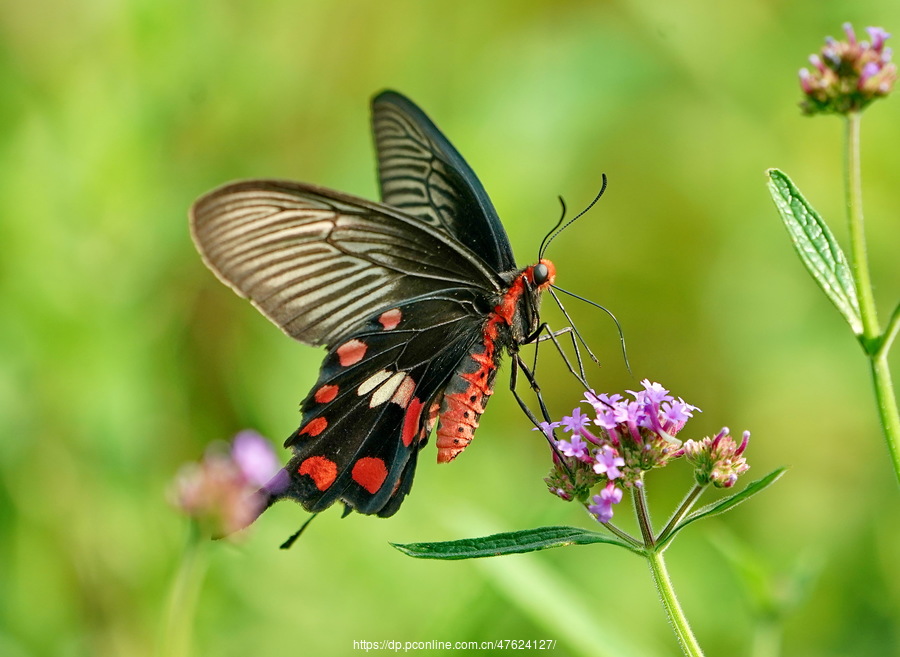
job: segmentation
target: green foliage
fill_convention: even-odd
[[[751,482],[740,490],[717,500],[689,514],[670,531],[660,538],[659,544],[661,548],[669,543],[678,532],[695,521],[724,513],[746,501],[751,497],[763,491],[776,481],[786,472],[786,467],[778,468],[759,480]]]
[[[455,560],[510,555],[573,545],[586,545],[602,543],[617,545],[638,552],[629,544],[608,534],[572,527],[554,526],[508,532],[482,537],[441,542],[398,544],[392,545],[408,556],[427,559]]]
[[[856,289],[847,259],[826,223],[785,174],[777,169],[772,169],[768,171],[769,190],[781,217],[790,235],[793,244],[804,265],[828,297],[846,319],[857,337],[864,332]]]

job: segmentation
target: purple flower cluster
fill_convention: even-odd
[[[215,448],[208,450],[201,462],[185,465],[175,481],[174,502],[183,512],[197,520],[211,536],[225,536],[246,527],[264,510],[266,499],[261,489],[272,491],[286,483],[274,453],[268,442],[254,431],[243,431],[236,436],[229,452]]]
[[[588,508],[600,522],[608,522],[613,515],[612,506],[622,500],[622,487],[641,486],[643,472],[666,464],[672,457],[681,455],[681,442],[674,437],[698,408],[676,398],[660,385],[645,379],[641,382],[643,390],[629,392],[631,400],[619,394],[598,394],[589,390],[583,401],[593,408],[593,418],[578,408],[558,422],[544,422],[541,428],[556,447],[553,470],[545,480],[551,492],[566,500],[587,501],[591,489],[600,484],[606,485],[600,495],[594,495]],[[554,429],[561,429],[569,436],[561,439],[555,439]]]
[[[828,37],[820,53],[809,56],[812,69],[804,68],[799,71],[800,82],[805,98],[801,105],[803,112],[809,115],[820,113],[837,113],[844,114],[861,110],[877,98],[887,95],[891,90],[898,74],[896,65],[891,62],[891,49],[883,44],[890,35],[880,27],[866,27],[871,41],[857,41],[853,28],[848,22],[842,25],[847,39],[841,41]]]

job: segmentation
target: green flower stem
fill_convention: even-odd
[[[675,632],[679,644],[686,657],[702,657],[703,653],[680,606],[665,565],[662,549],[657,548],[653,533],[646,501],[646,495],[643,486],[635,486],[631,489],[633,503],[644,543],[644,555],[647,559],[658,592],[668,618]],[[696,496],[692,490],[682,507],[692,499],[696,500]]]
[[[181,564],[173,582],[165,618],[162,636],[157,653],[157,657],[186,657],[191,654],[192,631],[196,616],[196,608],[207,565],[206,550],[210,539],[201,533],[196,522],[191,522],[190,531]]]
[[[623,530],[616,526],[610,522],[603,523],[603,527],[610,532],[635,548],[639,549],[643,548],[643,544],[639,541]],[[590,511],[588,502],[584,502],[583,505],[592,519],[597,520]]]
[[[852,112],[847,115],[845,164],[847,206],[851,247],[851,264],[860,304],[860,313],[863,325],[862,345],[869,359],[880,418],[897,479],[900,481],[900,417],[887,360],[887,350],[896,335],[899,321],[896,309],[883,336],[880,331],[869,272],[864,227],[861,191],[860,142],[860,113]]]
[[[632,498],[636,516],[641,530],[641,535],[645,548],[652,551],[655,546],[655,540],[649,515],[644,487],[636,485],[632,487]]]
[[[900,303],[894,311],[882,336],[876,356],[887,355],[896,336],[900,330]]]
[[[849,112],[846,119],[845,148],[846,202],[847,206],[851,247],[851,268],[859,297],[860,311],[866,341],[874,341],[880,332],[868,265],[861,192],[860,137],[860,122],[861,116],[859,112]]]
[[[662,543],[670,533],[690,511],[695,503],[706,487],[696,483],[694,487],[688,494],[678,509],[673,515],[665,527],[659,535],[658,542]]]
[[[885,351],[869,357],[880,418],[884,431],[896,476],[900,482],[900,419],[887,358]]]
[[[674,630],[683,653],[689,657],[702,657],[703,653],[692,631],[676,596],[664,561],[663,554],[654,550],[648,550],[646,555],[654,581],[670,622]]]

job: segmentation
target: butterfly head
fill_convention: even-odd
[[[547,259],[541,259],[537,264],[528,268],[525,273],[534,289],[539,292],[543,291],[553,283],[556,274],[555,267],[551,261]]]
[[[513,342],[521,344],[538,329],[540,321],[539,315],[541,295],[553,282],[555,278],[555,267],[551,261],[546,259],[541,259],[537,264],[527,267],[520,273],[507,294],[501,307],[506,309],[506,321],[512,328],[512,334]]]

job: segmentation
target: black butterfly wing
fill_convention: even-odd
[[[372,117],[383,203],[406,212],[455,237],[478,255],[497,272],[508,272],[516,268],[509,240],[488,195],[472,170],[459,153],[428,117],[411,101],[397,92],[383,91],[372,100]]]
[[[227,184],[201,197],[191,209],[191,234],[205,262],[221,280],[250,301],[266,316],[290,336],[311,345],[330,345],[342,339],[361,320],[410,299],[423,297],[457,287],[476,289],[488,297],[500,293],[504,284],[497,273],[453,237],[391,208],[319,187],[286,181],[252,180]]]
[[[292,484],[281,496],[299,499],[310,512],[323,510],[339,499],[360,513],[390,516],[396,511],[411,486],[418,450],[424,445],[434,423],[444,388],[461,360],[482,337],[483,314],[478,310],[479,300],[470,289],[452,289],[436,295],[410,300],[373,317],[351,332],[342,343],[331,348],[324,361],[316,385],[302,405],[303,419],[301,426],[286,442],[296,452],[288,467]]]
[[[430,432],[444,387],[471,347],[483,337],[483,323],[505,288],[500,276],[447,233],[387,207],[325,189],[297,183],[264,180],[231,183],[198,199],[191,212],[192,235],[207,265],[223,280],[296,340],[329,347],[317,384],[303,405],[303,424],[288,441],[295,453],[289,465],[290,488],[280,496],[297,498],[309,511],[321,510],[340,499],[362,513],[388,515],[396,511],[411,486],[417,451]]]

